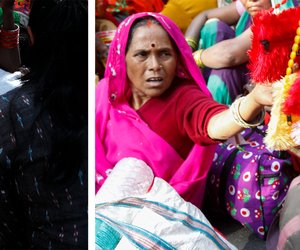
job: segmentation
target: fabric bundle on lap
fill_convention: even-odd
[[[143,162],[139,160],[131,158],[126,158],[117,164],[96,196],[96,244],[98,248],[105,247],[107,249],[138,249],[142,248],[149,249],[154,246],[161,249],[237,249],[214,230],[208,221],[200,210],[190,203],[183,200],[171,186],[160,178],[153,178],[153,174],[150,168]],[[128,181],[117,182],[121,179]],[[128,168],[133,169],[129,173]]]

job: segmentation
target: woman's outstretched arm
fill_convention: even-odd
[[[256,85],[252,91],[246,96],[232,105],[231,109],[222,112],[216,115],[211,118],[208,124],[208,135],[213,139],[221,140],[225,140],[229,138],[239,132],[245,129],[237,123],[235,117],[239,116],[243,122],[250,124],[254,124],[258,122],[258,120],[263,119],[260,115],[265,106],[269,106],[272,105],[272,86]]]

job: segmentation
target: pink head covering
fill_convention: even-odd
[[[200,71],[194,60],[190,49],[180,29],[168,18],[160,14],[146,12],[135,14],[130,16],[121,23],[111,44],[105,74],[105,78],[100,81],[96,91],[96,191],[100,188],[107,175],[118,161],[125,157],[134,157],[145,161],[152,169],[155,175],[164,179],[172,185],[182,197],[196,205],[200,206],[202,202],[203,194],[205,188],[206,176],[210,166],[214,152],[215,146],[208,146],[204,147],[195,145],[186,159],[182,159],[172,147],[158,135],[149,128],[149,127],[129,105],[128,100],[131,94],[131,89],[127,82],[125,55],[129,31],[134,21],[140,18],[151,16],[159,22],[176,44],[178,48],[180,61],[177,72],[177,76],[190,79],[198,84],[200,88],[205,94],[210,95]]]

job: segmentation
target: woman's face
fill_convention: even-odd
[[[126,55],[127,76],[131,85],[133,94],[132,99],[132,103],[133,108],[137,109],[143,105],[147,101],[153,97],[159,96],[170,87],[175,76],[177,64],[177,53],[166,31],[159,25],[150,23],[139,27],[134,31],[131,42]]]
[[[246,9],[248,13],[252,16],[255,16],[259,11],[264,10],[270,9],[272,7],[271,5],[271,1],[269,0],[246,0]]]

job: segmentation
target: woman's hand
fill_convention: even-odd
[[[257,84],[250,93],[241,99],[239,103],[235,107],[235,113],[239,113],[239,115],[244,122],[250,124],[257,123],[258,116],[266,106],[272,106],[272,86],[260,85]],[[228,109],[228,110],[219,113],[211,118],[208,125],[208,133],[211,138],[221,140],[225,140],[229,138],[239,132],[244,128],[238,124],[235,119],[232,111]]]
[[[252,91],[249,94],[258,105],[265,106],[271,106],[272,104],[272,85],[264,85],[256,84]]]

